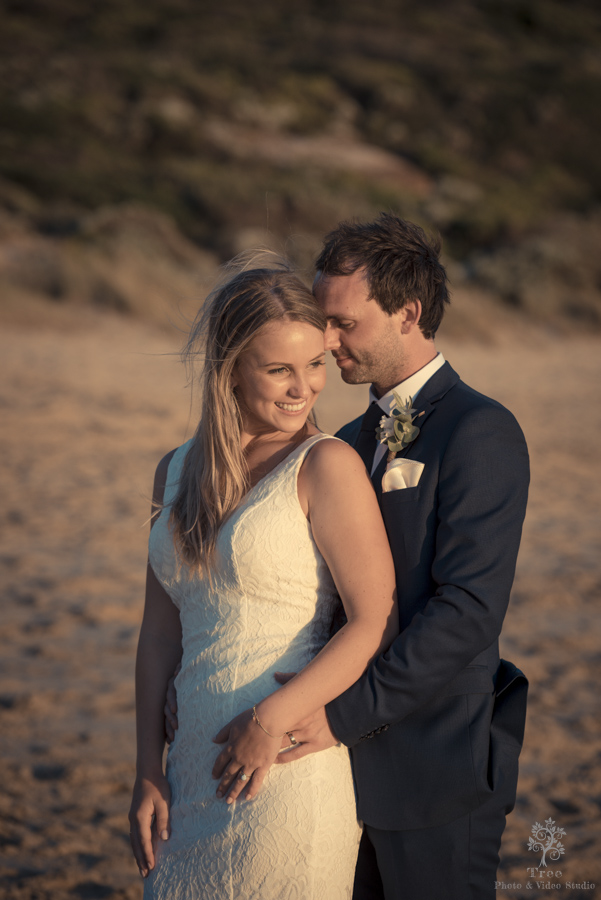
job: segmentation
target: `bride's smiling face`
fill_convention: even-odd
[[[244,430],[251,435],[273,432],[295,433],[303,426],[326,381],[324,335],[320,330],[305,322],[280,320],[266,327],[256,336],[235,364],[232,380],[242,415]]]

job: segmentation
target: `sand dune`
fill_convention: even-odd
[[[134,758],[133,662],[143,596],[149,494],[154,467],[161,455],[190,436],[197,414],[176,355],[177,338],[131,319],[79,310],[43,329],[8,324],[0,336],[2,433],[0,463],[2,543],[0,569],[3,602],[0,701],[4,787],[1,802],[0,896],[19,900],[77,898],[136,898],[141,895],[140,880],[129,849],[127,819]],[[503,652],[531,676],[531,704],[517,808],[506,831],[500,878],[523,886],[498,892],[508,898],[547,896],[527,874],[539,857],[526,849],[533,823],[551,818],[566,829],[565,856],[552,867],[561,869],[562,896],[591,897],[596,890],[564,887],[566,882],[601,883],[598,847],[601,834],[601,726],[598,701],[601,651],[599,544],[601,497],[598,457],[601,411],[597,396],[601,365],[598,341],[515,330],[486,345],[440,340],[446,356],[471,385],[501,400],[516,413],[530,444],[533,470],[531,498],[513,598],[503,637]],[[366,391],[342,387],[335,369],[320,407],[320,425],[330,431],[361,410]]]

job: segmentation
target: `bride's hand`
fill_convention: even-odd
[[[129,814],[131,846],[141,875],[145,878],[154,867],[157,839],[159,835],[163,841],[169,839],[169,825],[170,789],[166,778],[162,773],[151,779],[138,776],[134,785],[132,801]]]
[[[231,804],[245,789],[245,799],[250,800],[257,795],[270,768],[276,758],[282,743],[282,737],[269,737],[253,719],[252,710],[247,710],[234,718],[213,739],[215,743],[226,744],[218,756],[212,771],[212,777],[221,779],[217,789],[217,797],[226,797],[226,803]],[[240,779],[241,774],[249,775],[248,779]]]

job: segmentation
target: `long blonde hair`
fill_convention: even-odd
[[[183,355],[188,362],[204,350],[204,362],[201,380],[202,396],[202,416],[186,456],[176,496],[171,506],[170,520],[175,543],[181,560],[192,569],[211,568],[219,529],[239,504],[250,487],[249,470],[241,443],[242,419],[231,378],[236,362],[261,329],[273,322],[284,320],[305,322],[324,332],[327,320],[309,290],[282,260],[276,267],[239,270],[211,293],[193,324]]]

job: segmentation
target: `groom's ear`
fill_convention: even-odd
[[[402,334],[408,334],[419,327],[419,321],[421,317],[422,309],[421,301],[417,299],[407,301],[405,305],[398,311],[401,315],[400,325]]]

